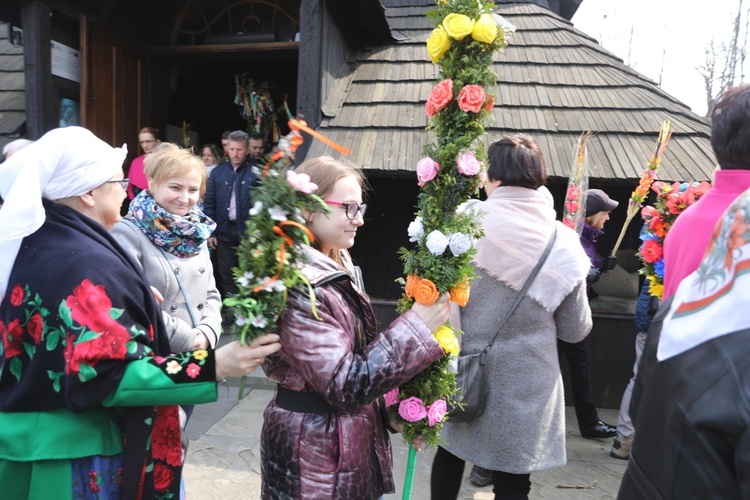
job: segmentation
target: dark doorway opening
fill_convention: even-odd
[[[169,75],[169,90],[166,122],[181,127],[184,120],[192,130],[199,134],[199,145],[209,142],[220,145],[221,134],[226,130],[248,130],[248,123],[241,114],[242,108],[234,102],[237,92],[235,78],[239,75],[245,75],[257,84],[267,83],[275,108],[275,113],[281,133],[288,133],[286,113],[284,109],[284,99],[292,112],[296,109],[297,75],[297,63],[296,59],[229,62],[211,62],[189,63],[184,61],[173,65]],[[273,143],[273,138],[268,136],[269,148]]]

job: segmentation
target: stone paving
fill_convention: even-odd
[[[219,387],[219,400],[215,403],[197,406],[186,431],[191,441],[184,471],[188,500],[259,499],[260,479],[260,457],[259,436],[262,424],[262,412],[273,394],[269,381],[256,374],[251,381],[249,393],[241,401],[237,402],[238,388],[235,381]],[[564,467],[532,475],[531,499],[591,500],[616,498],[621,478],[628,462],[608,456],[612,439],[592,440],[583,439],[578,432],[573,408],[569,406],[566,410],[568,464]],[[429,488],[430,470],[434,449],[427,449],[418,456],[412,499],[425,500],[430,498]],[[408,450],[399,437],[392,438],[397,493],[385,496],[386,499],[400,499]],[[467,464],[465,477],[459,499],[488,500],[494,498],[491,486],[480,488],[472,485],[468,479],[470,468]],[[600,410],[601,419],[614,424],[617,418],[617,410]]]

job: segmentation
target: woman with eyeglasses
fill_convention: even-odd
[[[376,319],[358,273],[347,251],[353,244],[358,229],[363,225],[366,206],[362,200],[363,174],[352,164],[325,156],[306,161],[295,170],[300,174],[307,174],[318,187],[315,192],[330,206],[331,214],[303,214],[307,227],[315,237],[315,242],[301,251],[305,262],[303,272],[315,293],[317,317],[313,313],[308,289],[304,287],[290,289],[287,304],[277,327],[283,350],[265,359],[263,366],[269,378],[278,383],[276,395],[265,410],[261,442],[262,480],[261,497],[299,499],[312,498],[373,499],[394,491],[391,450],[388,431],[395,432],[398,426],[388,422],[382,395],[406,382],[444,355],[432,333],[448,319],[450,312],[447,294],[432,306],[416,305],[378,334]]]
[[[144,162],[147,155],[151,154],[154,150],[161,142],[159,138],[160,131],[153,127],[145,127],[140,130],[138,135],[139,145],[143,152],[143,154],[134,159],[131,163],[128,173],[130,184],[127,191],[128,199],[132,201],[139,192],[147,188],[147,179],[144,173]]]
[[[259,360],[280,348],[275,334],[259,338],[252,347],[235,342],[216,350],[210,348],[172,354],[161,311],[143,271],[108,232],[117,222],[125,195],[122,167],[127,149],[111,147],[81,127],[70,127],[52,130],[0,166],[0,194],[6,201],[0,213],[0,333],[0,477],[3,498],[178,498],[183,457],[177,404],[197,404],[217,400],[217,379],[247,374],[259,366]]]

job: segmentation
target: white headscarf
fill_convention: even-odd
[[[702,261],[698,269],[681,281],[674,296],[670,310],[664,321],[657,350],[657,360],[663,361],[687,351],[714,338],[750,328],[750,189],[738,197],[718,220]]]
[[[4,297],[11,272],[23,238],[37,231],[45,220],[46,215],[42,203],[42,198],[53,200],[82,195],[101,185],[120,171],[127,152],[125,143],[121,148],[112,148],[88,130],[80,127],[66,127],[52,130],[32,144],[18,151],[0,166],[0,195],[4,200],[0,213],[0,302]]]

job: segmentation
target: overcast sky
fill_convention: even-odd
[[[664,63],[662,89],[686,104],[696,113],[702,116],[706,113],[706,94],[703,80],[696,68],[705,62],[705,51],[713,36],[718,43],[728,41],[732,28],[733,16],[736,15],[738,0],[713,0],[707,4],[699,4],[678,0],[630,0],[626,2],[616,2],[612,0],[584,0],[572,20],[576,28],[597,39],[602,46],[619,57],[633,68],[657,83]]]

